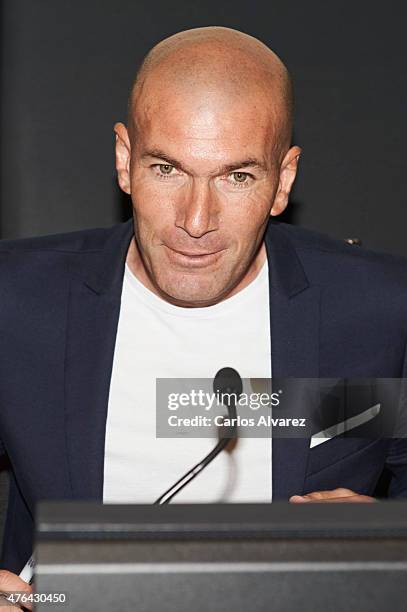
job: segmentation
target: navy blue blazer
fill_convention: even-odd
[[[36,501],[46,499],[103,499],[104,442],[109,389],[119,312],[125,256],[134,231],[131,220],[116,226],[49,236],[0,242],[0,454],[7,453],[12,467],[9,502],[1,565],[19,573],[32,551],[33,517]],[[296,227],[270,220],[265,236],[270,276],[270,325],[273,376],[281,377],[406,377],[407,301],[407,262],[403,258],[379,254]],[[371,496],[384,470],[391,474],[389,496],[407,497],[407,440],[348,438],[339,436],[311,449],[308,439],[274,439],[272,460],[273,498],[287,500],[290,495],[342,486]]]

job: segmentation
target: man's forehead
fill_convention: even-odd
[[[172,147],[178,150],[181,145],[198,157],[211,153],[214,157],[218,147],[233,156],[240,151],[244,155],[258,157],[265,148],[269,149],[273,142],[276,131],[273,126],[277,119],[272,111],[263,100],[247,97],[240,100],[231,100],[208,94],[204,98],[198,93],[196,95],[147,98],[145,104],[139,104],[137,114],[136,143],[143,144],[143,148],[156,149]],[[219,160],[224,155],[218,152]]]
[[[139,127],[148,134],[162,133],[169,137],[173,136],[186,141],[191,141],[199,139],[210,141],[225,137],[229,140],[235,140],[256,138],[268,130],[273,121],[273,116],[253,106],[231,106],[223,108],[217,108],[205,104],[194,106],[183,105],[181,102],[174,106],[168,105],[157,107],[155,111],[142,115],[138,122]]]

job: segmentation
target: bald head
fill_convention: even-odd
[[[275,53],[260,41],[250,35],[225,27],[212,26],[192,29],[178,33],[163,40],[150,50],[139,69],[132,87],[129,99],[128,118],[129,137],[136,135],[138,124],[145,119],[157,99],[169,100],[169,97],[181,101],[194,95],[195,99],[203,101],[216,98],[216,104],[227,107],[235,102],[246,103],[254,108],[262,106],[269,112],[272,144],[281,157],[288,149],[291,141],[293,106],[293,96],[291,80],[288,71]]]

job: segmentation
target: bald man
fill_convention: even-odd
[[[39,499],[92,499],[106,502],[151,503],[214,446],[213,438],[155,437],[155,378],[212,378],[221,367],[234,367],[246,381],[274,377],[402,377],[406,371],[407,293],[407,263],[400,258],[377,254],[274,220],[286,208],[302,149],[291,144],[293,97],[289,74],[279,58],[261,42],[248,35],[220,26],[183,31],[159,43],[145,58],[131,91],[127,125],[115,124],[117,173],[120,188],[132,197],[133,216],[128,222],[109,228],[0,243],[3,353],[0,366],[0,450],[9,455],[13,470],[2,563],[9,572],[19,572],[31,553],[34,506]],[[220,454],[173,502],[270,502],[277,499],[300,503],[310,501],[374,501],[377,482],[385,471],[390,475],[389,497],[407,497],[407,446],[404,441],[339,436],[312,448],[309,439],[240,438],[232,452]],[[22,583],[6,571],[0,581],[13,580],[13,589]]]

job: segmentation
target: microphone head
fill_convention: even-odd
[[[243,389],[243,385],[242,380],[238,372],[234,369],[230,367],[226,367],[219,370],[216,375],[213,382],[213,391],[222,402],[223,405],[227,407],[228,417],[232,420],[236,420],[236,402],[238,402]],[[237,427],[236,423],[230,424],[232,425],[222,427],[221,438],[237,438]]]
[[[213,383],[213,390],[215,394],[229,394],[234,393],[238,398],[241,394],[243,389],[243,385],[242,380],[238,372],[233,368],[229,367],[225,367],[220,369],[215,376]]]

